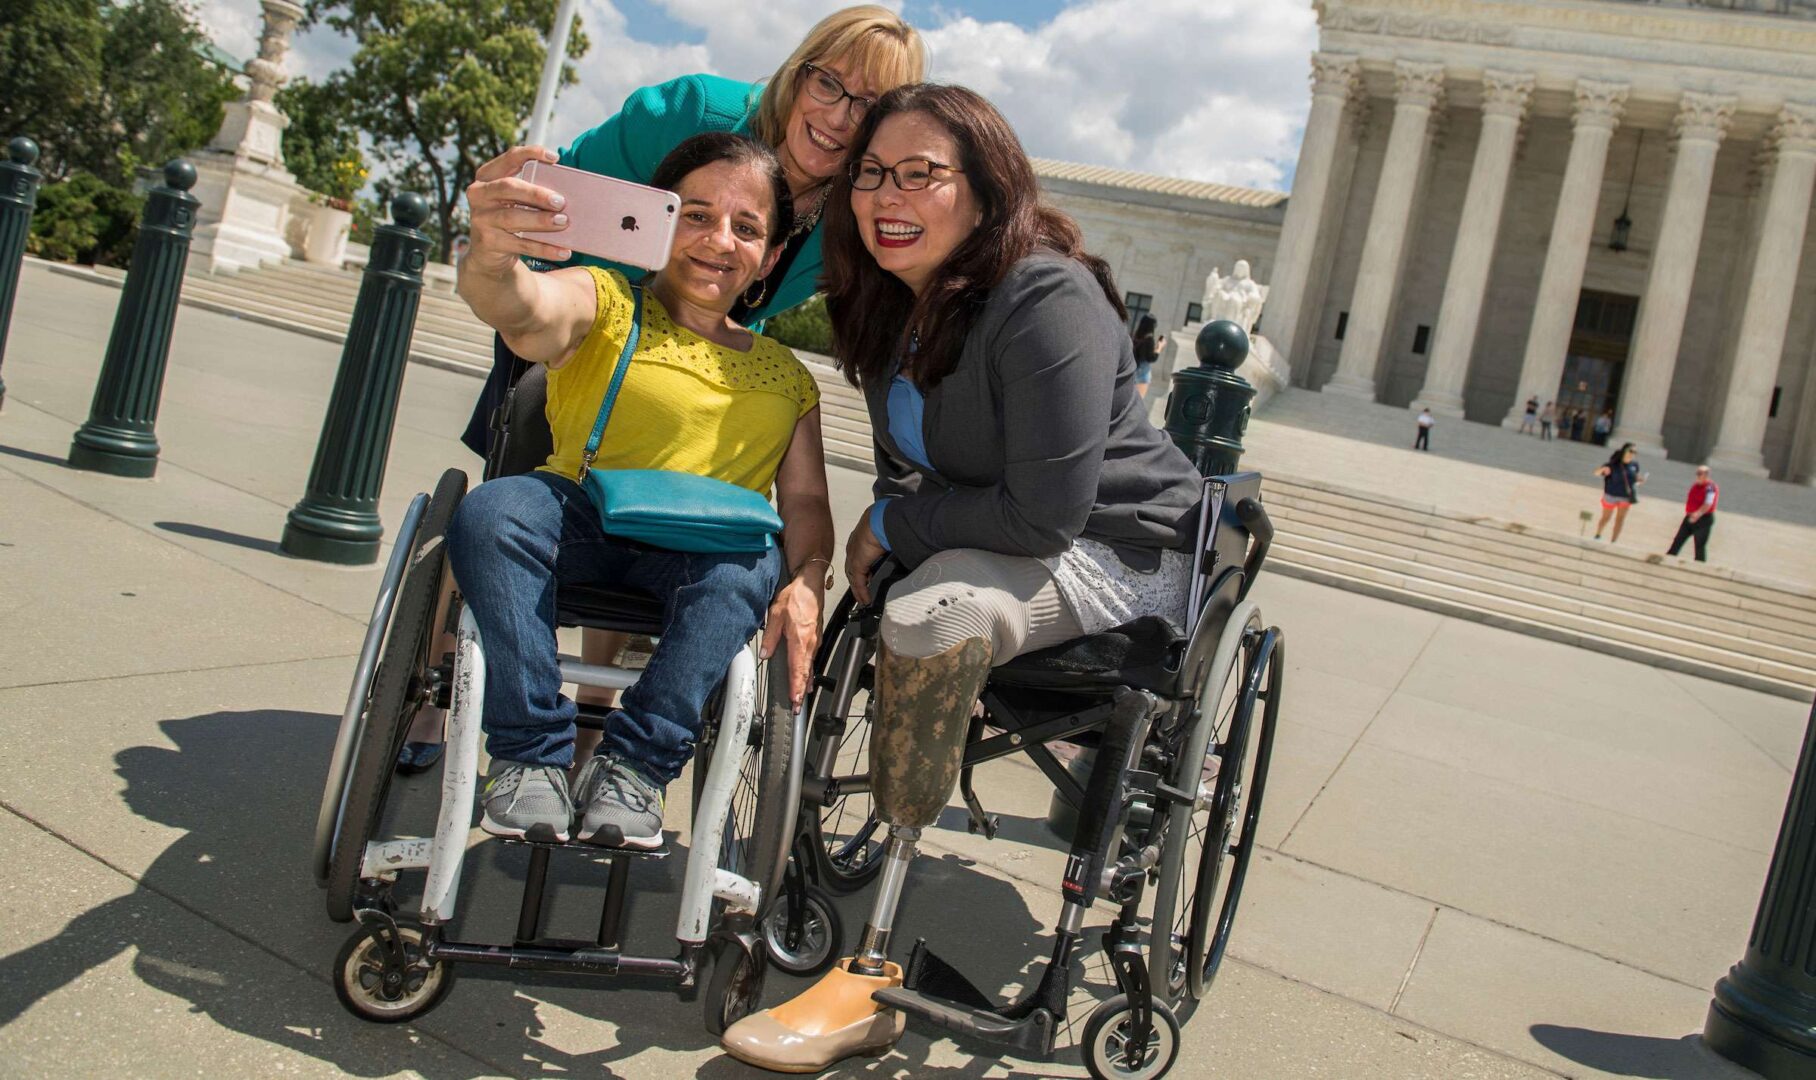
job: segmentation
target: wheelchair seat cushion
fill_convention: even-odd
[[[1019,656],[993,669],[990,681],[1007,685],[1056,689],[1128,686],[1170,696],[1179,677],[1179,659],[1186,641],[1168,621],[1160,616],[1144,616],[1111,629]]]
[[[663,601],[637,590],[596,585],[570,585],[559,587],[557,593],[557,621],[559,625],[588,627],[652,635],[660,635],[664,605]]]

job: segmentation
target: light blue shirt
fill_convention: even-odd
[[[924,446],[923,427],[925,397],[909,378],[896,374],[890,385],[887,400],[888,433],[907,462],[924,471],[932,472]],[[884,530],[885,499],[877,501],[869,511],[870,529],[885,549],[892,550]]]

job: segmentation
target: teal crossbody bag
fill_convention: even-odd
[[[668,470],[610,470],[591,467],[640,337],[644,290],[633,286],[633,316],[630,329],[583,453],[579,481],[599,513],[605,534],[670,550],[698,553],[761,553],[773,548],[783,523],[768,500],[758,492],[713,478]]]

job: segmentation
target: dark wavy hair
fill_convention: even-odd
[[[650,180],[650,186],[673,192],[684,178],[700,168],[723,161],[756,167],[770,182],[774,199],[766,242],[766,251],[786,239],[794,221],[793,200],[783,167],[777,154],[770,146],[747,136],[728,132],[707,132],[687,138],[667,154],[658,165]]]
[[[1624,464],[1623,460],[1626,453],[1631,450],[1636,450],[1635,444],[1628,442],[1621,445],[1619,449],[1615,450],[1604,466],[1612,470],[1620,468]]]
[[[982,212],[979,226],[951,252],[919,297],[894,275],[880,268],[864,244],[851,205],[850,173],[837,176],[828,195],[824,217],[825,295],[836,355],[847,378],[857,387],[889,378],[899,356],[902,371],[925,390],[937,385],[956,366],[966,337],[989,294],[1016,263],[1042,247],[1078,261],[1091,270],[1120,319],[1127,315],[1106,262],[1084,251],[1080,229],[1070,217],[1042,203],[1033,167],[1009,123],[985,98],[963,87],[923,83],[900,87],[885,94],[868,113],[850,143],[848,160],[855,162],[865,154],[881,123],[892,115],[919,112],[939,123],[958,145],[958,166],[971,186]],[[906,346],[912,334],[919,342],[911,357]]]

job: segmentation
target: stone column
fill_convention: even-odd
[[[1289,363],[1294,363],[1308,284],[1314,278],[1315,258],[1334,168],[1345,108],[1359,84],[1359,63],[1354,56],[1324,53],[1313,54],[1312,103],[1276,252],[1268,302],[1259,331]]]
[[[1464,414],[1463,392],[1477,332],[1520,129],[1535,80],[1533,75],[1489,70],[1484,73],[1481,129],[1444,291],[1424,383],[1415,406],[1429,407],[1434,414],[1459,418]]]
[[[1579,298],[1601,193],[1608,149],[1629,92],[1625,84],[1580,79],[1576,85],[1573,139],[1558,200],[1516,392],[1503,426],[1516,430],[1523,420],[1524,402],[1536,396],[1541,402],[1556,399]]]
[[[1624,374],[1612,443],[1632,442],[1642,452],[1663,455],[1663,420],[1687,314],[1717,154],[1732,117],[1735,101],[1732,96],[1685,92],[1676,119],[1677,147],[1661,225],[1638,315],[1638,324]]]
[[[1396,96],[1394,118],[1364,242],[1356,287],[1352,299],[1337,371],[1321,390],[1372,402],[1375,398],[1377,368],[1398,281],[1416,191],[1424,166],[1430,121],[1443,93],[1444,71],[1442,63],[1396,62]]]
[[[1768,475],[1761,452],[1772,391],[1780,364],[1816,178],[1816,106],[1792,102],[1783,108],[1773,138],[1776,145],[1776,166],[1770,183],[1758,247],[1752,268],[1723,410],[1709,463],[1725,469],[1762,477]]]

